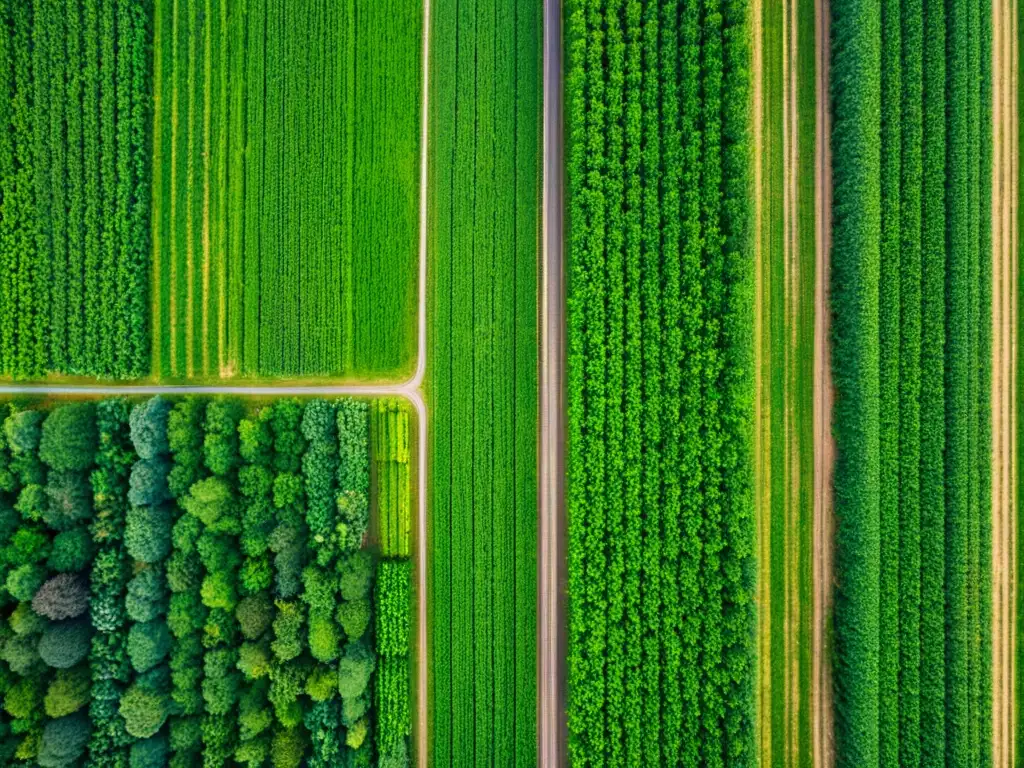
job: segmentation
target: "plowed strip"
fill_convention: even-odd
[[[817,129],[816,194],[817,234],[816,243],[814,427],[815,479],[814,508],[814,599],[812,721],[814,764],[817,768],[826,768],[834,764],[834,750],[830,653],[827,625],[831,617],[833,540],[832,499],[832,470],[834,462],[834,447],[831,430],[831,419],[833,395],[829,351],[828,279],[831,242],[831,171],[829,97],[829,0],[816,0],[817,96]]]

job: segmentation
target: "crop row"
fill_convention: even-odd
[[[432,693],[429,765],[529,765],[536,761],[537,321],[541,88],[541,4],[530,0],[440,0],[432,5],[429,174],[432,198],[428,201],[429,307],[430,480],[428,582],[430,649],[428,686]]]
[[[990,248],[991,172],[990,95],[991,8],[975,0],[869,0],[844,4],[834,15],[832,49],[834,240],[832,259],[833,365],[836,387],[836,605],[834,621],[836,652],[836,753],[840,765],[987,765],[991,750],[990,581],[990,483],[991,281]]]
[[[249,765],[372,765],[373,675],[376,663],[372,610],[373,558],[363,546],[369,520],[369,415],[366,403],[282,400],[260,407],[245,407],[239,400],[190,398],[174,402],[158,397],[132,406],[124,399],[61,405],[50,411],[5,404],[0,451],[0,685],[2,756],[52,766],[73,765],[87,752],[90,765],[220,766],[232,761]],[[386,649],[394,656],[395,607],[401,587],[391,586]],[[396,669],[389,669],[389,685],[396,686]]]
[[[198,376],[331,374],[382,375],[408,365],[413,353],[418,214],[422,12],[420,3],[360,0],[157,0],[154,11],[153,233],[154,249],[153,343],[158,372],[174,377]]]
[[[412,573],[411,562],[408,558],[381,559],[378,566],[375,603],[376,617],[376,646],[378,661],[376,685],[377,727],[377,748],[380,765],[403,765],[407,763],[408,739],[412,731],[410,683],[410,625]]]
[[[752,325],[753,267],[750,233],[748,6],[740,0],[699,4],[629,0],[581,0],[567,5],[568,280],[569,748],[573,765],[665,764],[744,765],[754,763],[754,702],[752,441],[753,393]]]
[[[410,554],[411,510],[409,463],[409,411],[398,401],[380,399],[372,407],[372,425],[375,450],[374,457],[378,487],[379,533],[381,554],[386,557],[408,558]]]
[[[0,223],[0,373],[35,378],[49,371],[135,379],[148,371],[149,211],[150,19],[144,0],[5,0],[0,8]]]

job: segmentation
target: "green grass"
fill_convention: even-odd
[[[430,136],[428,394],[430,405],[430,492],[428,524],[430,632],[429,683],[429,763],[437,765],[530,764],[536,757],[536,514],[537,310],[540,183],[540,5],[522,0],[440,1],[432,9]]]
[[[154,141],[152,207],[154,277],[153,334],[155,373],[173,379],[196,377],[329,375],[363,379],[401,378],[409,374],[414,361],[418,241],[422,10],[418,3],[345,0],[287,2],[277,0],[158,0],[154,12]]]
[[[783,765],[791,758],[799,765],[811,765],[810,698],[804,694],[790,697],[791,667],[778,661],[793,655],[797,662],[797,692],[810,691],[811,673],[813,502],[814,483],[813,406],[815,243],[814,135],[816,107],[814,5],[806,0],[791,12],[798,18],[784,16],[782,6],[764,5],[762,161],[765,167],[762,179],[761,263],[760,366],[757,372],[762,389],[760,433],[761,471],[758,478],[762,562],[758,563],[763,593],[767,595],[766,621],[761,625],[761,670],[769,673],[761,683],[762,760]],[[790,128],[797,143],[796,209],[789,213],[796,249],[794,267],[787,266],[785,191],[785,160],[783,152],[784,94],[788,73],[783,70],[783,39],[793,24],[797,24],[796,91],[788,96],[795,101],[798,122]]]

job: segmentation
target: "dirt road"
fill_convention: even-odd
[[[831,616],[833,539],[832,478],[834,451],[831,429],[833,394],[830,364],[829,337],[829,264],[831,244],[831,223],[832,185],[830,142],[829,87],[830,0],[816,0],[817,100],[816,145],[816,276],[815,299],[814,431],[814,538],[813,571],[814,585],[812,651],[813,664],[812,683],[812,727],[813,761],[816,768],[830,768],[834,763],[832,691],[828,624]]]
[[[538,675],[538,766],[567,765],[566,681],[565,557],[566,525],[564,498],[564,384],[563,148],[561,0],[544,0],[543,95],[543,180],[541,293],[539,298],[541,343],[539,436],[538,605],[537,669]]]
[[[1008,768],[1016,764],[1016,575],[1017,440],[1016,435],[1017,396],[1017,267],[1018,141],[1017,68],[1019,63],[1016,0],[995,0],[993,11],[993,87],[992,264],[993,268],[992,323],[993,374],[992,379],[992,554],[993,766]]]

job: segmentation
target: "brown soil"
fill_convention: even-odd
[[[832,472],[834,460],[834,447],[831,430],[833,393],[830,367],[828,295],[828,282],[831,241],[831,172],[829,94],[829,0],[816,0],[817,101],[816,154],[816,253],[814,423],[815,463],[813,576],[814,581],[813,629],[812,720],[813,763],[816,768],[828,768],[834,764],[834,746],[830,650],[828,643],[832,596],[833,515],[832,508]]]
[[[992,313],[993,374],[992,379],[992,541],[993,766],[1008,767],[1016,764],[1015,724],[1016,638],[1016,482],[1017,478],[1016,411],[1017,244],[1018,107],[1017,102],[1017,0],[995,0],[993,23],[993,160],[992,195],[993,300]]]

